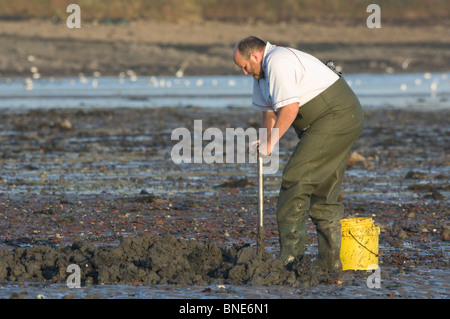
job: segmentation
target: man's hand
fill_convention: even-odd
[[[258,154],[262,156],[270,156],[273,150],[273,148],[271,145],[270,141],[266,142],[261,142],[261,140],[259,140],[252,142],[250,145],[250,154]]]
[[[296,117],[298,112],[298,103],[293,103],[283,107],[276,113],[271,111],[269,112],[263,112],[262,127],[267,129],[267,135],[263,133],[262,139],[260,139],[251,143],[249,148],[250,154],[254,155],[255,153],[264,156],[270,156],[276,144],[289,128]]]

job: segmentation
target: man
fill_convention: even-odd
[[[340,254],[341,228],[340,221],[343,217],[344,211],[343,205],[337,202],[349,152],[362,131],[363,113],[359,101],[344,79],[316,58],[306,53],[290,48],[273,45],[253,36],[239,40],[233,51],[234,62],[247,74],[251,74],[254,78],[252,107],[262,111],[262,127],[267,128],[267,139],[259,141],[258,149],[261,155],[269,155],[278,141],[292,125],[300,139],[284,169],[277,207],[277,220],[279,232],[280,248],[279,259],[286,264],[303,255],[305,249],[306,229],[306,216],[308,212],[317,229],[318,245],[318,262],[327,270],[336,271],[341,269]],[[278,140],[271,137],[271,131],[278,128]]]

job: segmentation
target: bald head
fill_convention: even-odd
[[[256,51],[263,52],[265,48],[266,44],[266,42],[254,36],[249,36],[245,38],[244,38],[237,42],[234,49],[234,56],[238,51],[245,59],[249,59],[251,54]]]
[[[250,36],[243,39],[238,42],[235,46],[233,51],[233,55],[234,61],[243,71],[245,75],[250,74],[256,79],[264,78],[264,73],[261,64],[264,54],[266,43],[262,40],[254,36]]]

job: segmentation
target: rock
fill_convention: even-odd
[[[234,177],[232,177],[230,181],[227,181],[219,185],[213,186],[213,188],[235,188],[250,187],[255,185],[255,184],[247,180],[249,179],[245,178],[238,179]]]
[[[360,162],[364,163],[365,166],[367,166],[367,162],[366,158],[355,151],[351,153],[348,159],[347,164],[350,166],[356,163]]]
[[[450,238],[450,227],[444,227],[443,231],[442,232],[442,238],[445,240],[449,240]]]
[[[73,125],[72,124],[69,120],[65,119],[57,122],[57,127],[61,130],[69,131],[73,129]]]
[[[11,294],[9,299],[25,299],[24,295],[26,294],[22,293],[19,293],[15,292]]]
[[[405,178],[408,179],[424,179],[428,177],[428,175],[424,173],[412,171],[410,171],[406,174]]]
[[[436,200],[443,200],[444,198],[444,197],[441,193],[434,189],[432,189],[429,194],[425,195],[424,198],[428,198]]]
[[[405,231],[403,230],[401,230],[397,236],[398,238],[402,240],[406,240],[408,237]]]

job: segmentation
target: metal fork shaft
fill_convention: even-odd
[[[264,210],[263,199],[264,195],[263,184],[263,160],[259,154],[257,155],[258,173],[258,216],[257,239],[257,251],[258,255],[262,255],[265,249],[264,244],[265,237],[264,224]]]

